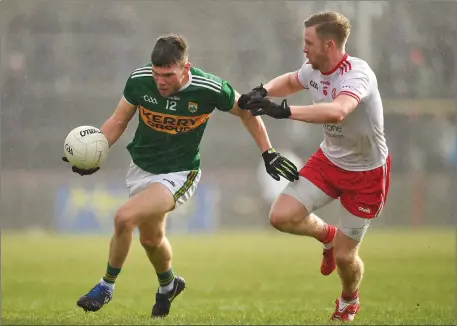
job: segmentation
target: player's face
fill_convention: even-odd
[[[322,69],[325,64],[326,64],[327,60],[327,48],[325,42],[317,35],[315,26],[305,28],[304,36],[304,47],[303,51],[307,57],[307,58],[313,69],[318,70]]]
[[[158,67],[152,66],[152,73],[157,86],[157,88],[161,96],[167,97],[172,95],[178,91],[187,81],[190,64],[189,63],[185,64],[175,64],[169,67]]]

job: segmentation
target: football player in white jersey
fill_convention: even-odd
[[[281,75],[241,96],[238,103],[241,108],[251,111],[253,115],[266,115],[278,119],[286,118],[323,125],[324,139],[319,148],[309,159],[300,172],[299,181],[290,182],[272,206],[270,214],[271,225],[280,231],[298,235],[314,237],[324,245],[321,273],[327,276],[337,268],[342,283],[342,294],[336,301],[336,308],[330,319],[352,321],[360,308],[358,293],[363,274],[364,266],[358,254],[359,245],[372,219],[379,216],[386,201],[390,177],[390,159],[384,135],[383,108],[375,74],[365,61],[348,55],[345,51],[345,44],[350,33],[350,22],[344,15],[334,12],[325,12],[312,15],[304,23],[304,50],[307,60],[299,70]],[[337,226],[327,224],[313,212],[338,198],[343,208]],[[303,106],[289,106],[286,99],[277,105],[270,97],[284,97],[303,89],[309,90],[314,104]]]

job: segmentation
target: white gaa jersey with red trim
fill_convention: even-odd
[[[366,62],[358,58],[345,55],[339,64],[330,72],[323,74],[319,71],[312,68],[311,64],[305,63],[297,72],[297,77],[300,83],[310,91],[314,103],[331,102],[340,94],[344,94],[354,97],[360,104],[341,123],[327,123],[323,125],[324,139],[320,146],[323,152],[329,160],[340,168],[351,171],[364,171],[374,169],[383,165],[386,161],[388,154],[388,150],[384,133],[384,122],[382,101],[378,88],[377,79],[374,73]]]

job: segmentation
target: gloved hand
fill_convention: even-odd
[[[299,179],[298,171],[295,165],[290,161],[286,158],[282,156],[272,148],[262,153],[262,155],[264,160],[267,173],[275,180],[279,181],[281,176],[291,182]]]
[[[251,112],[253,116],[264,115],[264,114],[276,119],[280,119],[287,118],[291,116],[291,112],[290,108],[287,103],[287,101],[285,98],[280,105],[271,100],[267,98],[253,98],[246,104],[245,108]]]
[[[84,170],[86,169],[81,169],[75,166],[72,166],[72,171],[79,174],[81,176],[87,175],[91,175],[96,172],[101,168],[99,167],[98,167],[90,169]],[[65,156],[61,159],[65,162],[69,162],[67,158]]]
[[[262,83],[261,82],[260,86],[255,87],[253,90],[247,93],[242,94],[238,100],[238,105],[241,109],[245,109],[246,104],[252,99],[255,98],[263,98],[267,96],[267,90],[264,88]]]

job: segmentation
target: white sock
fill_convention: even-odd
[[[330,249],[334,246],[333,245],[332,242],[325,244],[323,244],[323,246],[325,249]]]
[[[162,294],[170,292],[173,288],[175,279],[173,279],[170,283],[164,286],[160,286],[159,289],[159,293],[163,293]]]
[[[102,277],[99,282],[101,284],[106,287],[108,287],[112,290],[114,290],[115,284],[113,283],[109,283],[104,281]]]
[[[356,299],[349,301],[345,301],[341,296],[340,301],[346,304],[355,304],[359,302],[358,297]]]

